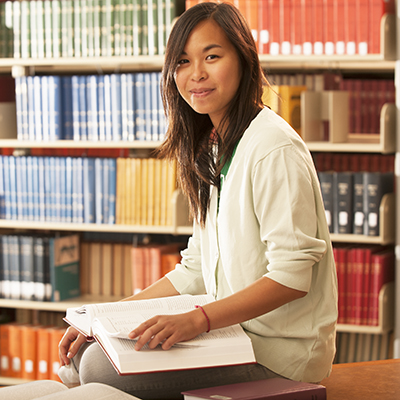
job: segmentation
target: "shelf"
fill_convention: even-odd
[[[138,149],[154,149],[160,146],[162,142],[156,141],[112,141],[108,142],[104,141],[83,141],[63,140],[46,142],[42,141],[25,141],[14,139],[0,139],[0,147],[5,148],[15,148],[19,149],[36,148],[61,148],[65,149],[74,148],[85,149],[89,148],[100,149],[117,149],[121,148]]]
[[[394,326],[394,281],[384,285],[381,290],[379,294],[379,324],[376,326],[359,325],[341,324],[337,324],[337,331],[340,332],[361,333],[370,334],[383,334],[388,332],[392,330]]]
[[[384,195],[381,202],[379,212],[380,212],[379,219],[379,228],[380,236],[373,236],[350,234],[331,234],[331,238],[332,242],[343,243],[352,243],[375,244],[384,245],[393,244],[395,240],[395,193],[390,193]]]
[[[346,135],[343,142],[337,142],[336,138],[330,141],[305,141],[310,151],[323,152],[339,152],[372,153],[391,154],[396,151],[396,105],[391,103],[386,103],[382,108],[380,118],[380,133],[376,134],[362,134],[350,133]]]

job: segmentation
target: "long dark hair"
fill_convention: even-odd
[[[182,189],[188,199],[192,216],[204,227],[210,200],[210,185],[220,186],[219,175],[225,161],[231,157],[235,146],[252,120],[263,107],[262,100],[263,86],[266,82],[259,61],[256,45],[246,21],[236,7],[228,3],[203,2],[191,7],[180,16],[172,29],[167,45],[161,87],[164,108],[168,123],[165,140],[159,151],[159,156],[177,160],[179,181]],[[220,133],[218,127],[214,128],[208,115],[195,112],[179,94],[174,77],[178,63],[189,35],[200,21],[212,19],[221,27],[236,50],[239,58],[242,76],[237,92],[230,104],[221,126],[227,127]]]

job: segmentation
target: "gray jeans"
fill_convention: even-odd
[[[199,370],[190,370],[170,371],[158,373],[150,373],[122,376],[118,375],[114,368],[100,347],[97,343],[91,343],[85,348],[81,357],[75,357],[74,364],[79,376],[81,384],[96,382],[107,384],[144,400],[183,399],[181,392],[190,390],[235,383],[281,377],[265,367],[259,364],[198,369]]]

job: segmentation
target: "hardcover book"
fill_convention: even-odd
[[[250,339],[239,325],[213,330],[208,333],[204,333],[191,340],[175,344],[169,351],[163,351],[161,347],[151,350],[146,346],[139,351],[134,351],[135,340],[128,339],[128,333],[147,319],[159,314],[175,314],[189,311],[194,309],[195,305],[204,305],[214,300],[212,296],[206,295],[191,296],[187,295],[179,295],[170,297],[154,299],[85,305],[79,308],[68,308],[66,314],[65,321],[88,337],[93,337],[100,345],[118,373],[121,375],[172,370],[205,368],[215,366],[221,366],[256,363]]]

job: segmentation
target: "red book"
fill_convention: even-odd
[[[333,21],[335,0],[323,0],[323,18],[324,40],[324,53],[327,55],[331,55],[335,54],[334,35],[334,25]]]
[[[368,48],[370,54],[378,54],[381,52],[380,45],[381,30],[380,30],[382,14],[383,10],[382,8],[383,0],[369,0],[369,43]]]
[[[185,400],[199,400],[203,399],[210,400],[220,399],[239,400],[262,400],[266,399],[287,400],[322,400],[326,399],[326,388],[321,385],[294,381],[282,378],[273,378],[264,380],[240,383],[187,391],[182,393]]]
[[[303,30],[302,29],[303,47],[303,54],[307,55],[311,55],[313,51],[314,35],[314,26],[315,22],[313,19],[313,0],[301,0],[302,11],[302,18],[301,18]]]
[[[15,79],[9,76],[0,76],[0,102],[15,102]]]
[[[183,248],[182,244],[178,243],[172,243],[168,244],[164,244],[154,245],[149,247],[149,263],[150,281],[150,285],[160,279],[163,275],[162,266],[162,255],[170,253],[176,253],[179,249]]]
[[[313,0],[312,8],[313,8],[314,33],[313,42],[313,54],[318,55],[322,55],[324,52],[324,45],[325,41],[324,34],[324,0]]]
[[[0,327],[0,375],[3,377],[11,377],[11,362],[9,348],[9,330],[10,324],[1,324]]]
[[[257,46],[258,44],[258,39],[259,41],[258,34],[258,1],[252,0],[246,0],[245,5],[245,13],[246,19],[250,28],[254,39],[256,43]]]
[[[351,271],[351,278],[350,276],[351,288],[350,294],[351,302],[350,300],[351,305],[350,324],[361,325],[362,317],[361,318],[362,312],[363,297],[364,287],[365,263],[365,252],[363,248],[356,248],[352,250],[354,253],[353,261]]]
[[[338,321],[336,322],[343,324],[347,322],[347,290],[346,286],[347,282],[347,260],[348,248],[344,247],[334,247],[333,250],[335,261],[337,273],[338,289]]]
[[[346,54],[351,55],[355,55],[357,47],[356,39],[357,25],[356,27],[357,16],[356,14],[357,10],[356,5],[356,1],[352,0],[345,0],[345,21],[344,19],[345,31]]]
[[[279,10],[280,10],[279,16],[280,26],[280,34],[281,50],[281,54],[288,55],[292,54],[291,46],[292,44],[291,39],[291,31],[293,23],[291,17],[292,17],[291,8],[292,3],[291,0],[280,0]]]
[[[373,254],[371,258],[371,276],[370,295],[369,302],[368,325],[377,326],[379,323],[379,294],[383,285],[394,280],[394,272],[395,262],[393,250],[384,250],[384,251]]]
[[[269,54],[270,42],[270,21],[269,0],[260,0],[257,2],[258,6],[258,19],[259,33],[258,50],[260,54]]]
[[[131,252],[132,256],[131,261],[132,286],[133,294],[138,293],[146,287],[146,283],[145,270],[148,263],[146,260],[147,258],[147,249],[142,245],[132,247]]]
[[[355,25],[356,29],[356,33],[357,53],[361,55],[365,55],[368,54],[368,46],[369,32],[368,15],[369,11],[368,2],[365,0],[356,0],[356,21]]]
[[[270,55],[276,55],[280,54],[280,48],[281,40],[280,35],[279,16],[279,5],[280,7],[279,0],[268,0],[269,6],[269,15],[270,37]]]
[[[345,0],[335,0],[334,3],[333,23],[334,25],[334,33],[335,53],[339,55],[345,54],[345,30],[344,26],[345,16]]]
[[[291,5],[291,18],[292,24],[291,31],[291,35],[292,53],[296,55],[302,54],[302,46],[303,42],[302,33],[302,11],[301,2],[297,0],[292,0]]]

